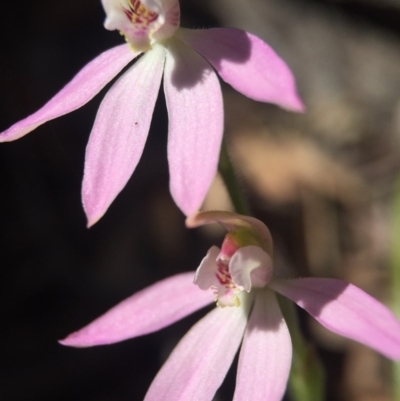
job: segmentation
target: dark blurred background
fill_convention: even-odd
[[[391,212],[394,184],[400,167],[400,0],[187,0],[182,2],[182,26],[189,27],[234,26],[255,33],[273,46],[292,68],[308,112],[296,116],[272,106],[250,101],[223,84],[226,108],[226,135],[231,155],[255,215],[270,226],[276,245],[276,265],[298,275],[337,277],[349,280],[385,302],[390,303],[389,261]],[[0,296],[1,302],[0,401],[118,401],[143,399],[150,382],[173,346],[204,311],[200,312],[160,332],[115,345],[88,349],[75,349],[59,346],[57,340],[86,324],[119,301],[150,284],[174,273],[195,269],[211,244],[219,244],[221,231],[184,229],[184,217],[172,201],[168,189],[168,171],[166,157],[167,117],[162,93],[158,101],[145,152],[130,182],[98,224],[88,231],[80,199],[85,147],[97,109],[106,89],[87,105],[73,113],[47,123],[23,139],[0,145]],[[123,42],[119,34],[102,29],[104,14],[99,0],[56,2],[48,0],[2,2],[0,17],[0,55],[1,131],[42,106],[89,61],[104,50]],[[390,401],[390,364],[370,350],[326,332],[301,313],[306,336],[316,344],[328,372],[328,401]],[[208,208],[229,208],[220,181],[215,183],[206,204]],[[233,367],[215,401],[231,400],[235,373]]]

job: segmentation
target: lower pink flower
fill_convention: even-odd
[[[344,281],[333,279],[305,278],[285,280],[274,277],[272,263],[272,239],[266,226],[256,219],[225,212],[204,212],[187,219],[189,228],[218,221],[229,230],[221,248],[212,247],[197,270],[193,286],[193,273],[183,273],[161,281],[130,297],[87,326],[61,341],[64,345],[82,347],[113,343],[153,332],[169,325],[212,302],[211,289],[218,306],[192,327],[175,348],[153,381],[144,400],[190,401],[195,400],[210,401],[221,384],[240,346],[239,360],[234,400],[271,401],[280,400],[284,394],[291,365],[292,349],[290,335],[276,298],[275,292],[282,294],[304,309],[329,330],[366,345],[392,359],[400,360],[400,323],[386,307],[360,289]]]

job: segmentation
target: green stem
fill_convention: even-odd
[[[315,350],[311,345],[305,341],[299,327],[298,318],[294,304],[289,300],[281,295],[277,294],[279,304],[289,330],[291,336],[293,351],[293,356],[288,388],[291,399],[298,401],[323,401],[325,398],[325,386],[326,382],[325,371]]]
[[[242,192],[240,187],[235,173],[234,168],[230,159],[226,145],[225,141],[224,139],[221,148],[220,158],[219,163],[219,171],[222,176],[231,199],[235,209],[237,213],[245,215],[250,215],[250,211],[249,206]]]
[[[288,327],[292,339],[293,353],[292,366],[289,381],[289,391],[291,398],[295,401],[323,401],[325,397],[325,377],[324,370],[315,351],[304,339],[299,327],[298,321],[297,312],[292,302],[281,296],[277,295],[280,306]],[[222,176],[231,199],[236,211],[241,214],[250,215],[248,203],[244,197],[236,177],[235,172],[228,153],[225,142],[222,143],[219,165],[219,170]]]
[[[400,237],[400,176],[399,176],[396,183],[393,200],[392,209],[392,216],[390,260],[391,305],[392,309],[398,318],[400,318],[400,249],[399,245]],[[400,400],[400,362],[393,362],[392,376],[393,392],[393,400]]]

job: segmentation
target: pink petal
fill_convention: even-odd
[[[243,341],[239,358],[234,401],[250,400],[255,401],[280,401],[284,395],[291,366],[292,348],[290,335],[275,296],[271,291],[266,290],[257,295]]]
[[[90,100],[132,60],[139,54],[131,51],[126,44],[125,44],[106,51],[86,65],[68,84],[40,109],[33,114],[15,124],[5,131],[0,136],[0,142],[6,142],[15,140],[22,137],[44,123],[80,108]]]
[[[123,189],[136,167],[142,154],[150,125],[155,103],[157,98],[162,76],[165,54],[164,48],[160,46],[154,46],[153,50],[149,51],[132,66],[112,87],[106,95],[99,108],[86,150],[85,165],[82,193],[83,204],[88,220],[88,226],[92,225],[100,219],[119,193]]]
[[[188,272],[177,275],[158,282],[126,299],[114,307],[91,323],[80,330],[71,334],[59,343],[64,345],[78,347],[86,347],[114,343],[153,332],[161,329],[175,322],[212,302],[212,298],[209,293],[201,290],[193,284],[193,272]]]
[[[179,41],[175,41],[169,44],[166,60],[164,86],[169,117],[168,155],[170,174],[170,189],[175,202],[186,215],[190,215],[199,209],[210,186],[216,174],[223,131],[223,109],[222,96],[219,83],[216,75],[209,64],[197,53]]]
[[[331,331],[359,342],[370,347],[391,359],[400,360],[400,323],[389,309],[369,295],[353,285],[340,280],[332,279],[304,278],[284,281],[277,281],[270,284],[273,289],[292,300],[307,311],[321,324]]]
[[[247,320],[248,308],[240,307],[229,307],[225,308],[216,308],[193,326],[177,345],[155,378],[145,397],[145,401],[193,401],[211,401],[215,393],[221,384],[233,360],[242,339]]]
[[[259,38],[247,32],[237,29],[216,28],[212,29],[196,30],[180,29],[178,35],[183,41],[201,53],[212,65],[223,79],[234,88],[248,97],[258,101],[274,103],[286,109],[299,112],[303,111],[304,107],[296,91],[295,80],[290,70],[284,61],[264,42]]]

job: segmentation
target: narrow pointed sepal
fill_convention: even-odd
[[[222,382],[234,358],[236,352],[239,347],[247,321],[248,307],[228,307],[226,308],[216,308],[193,326],[177,345],[153,381],[147,393],[144,401],[170,401],[211,400]]]
[[[281,280],[269,283],[271,288],[295,302],[309,313],[320,323],[331,331],[364,344],[391,359],[400,360],[400,322],[388,308],[357,287],[341,280],[333,279],[309,278],[300,278],[302,279]]]
[[[290,370],[292,357],[292,346],[289,332],[281,312],[274,293],[266,290],[257,294],[248,324],[245,333],[239,357],[236,385],[233,401],[249,400],[254,401],[280,401],[284,395]]]
[[[164,64],[165,50],[162,46],[156,45],[133,65],[129,70],[124,73],[108,92],[100,105],[86,149],[84,175],[82,186],[82,199],[89,226],[91,226],[99,220],[126,184],[134,171],[141,157],[148,134],[161,82]]]
[[[177,275],[158,282],[126,299],[88,325],[60,341],[63,345],[75,347],[88,347],[114,343],[147,334],[161,329],[177,321],[212,302],[212,298],[209,293],[201,290],[193,284],[193,272],[188,272]]]
[[[198,30],[180,29],[177,34],[183,41],[195,49],[205,57],[216,70],[223,80],[230,84],[233,88],[250,98],[259,101],[273,103],[283,108],[291,111],[300,112],[304,111],[304,106],[297,93],[294,77],[286,63],[277,55],[273,49],[258,37],[242,30],[227,28],[215,28]]]
[[[211,66],[197,53],[186,45],[179,41],[172,41],[168,44],[164,80],[164,87],[169,119],[168,150],[168,158],[170,174],[170,189],[173,199],[186,216],[192,214],[200,208],[216,174],[223,132],[223,101],[219,81]]]
[[[141,53],[133,53],[126,44],[111,49],[103,53],[89,63],[59,92],[39,110],[26,118],[18,122],[2,133],[0,135],[0,142],[7,142],[16,140],[24,136],[46,122],[71,112],[81,107],[89,101],[127,65],[131,61]]]

